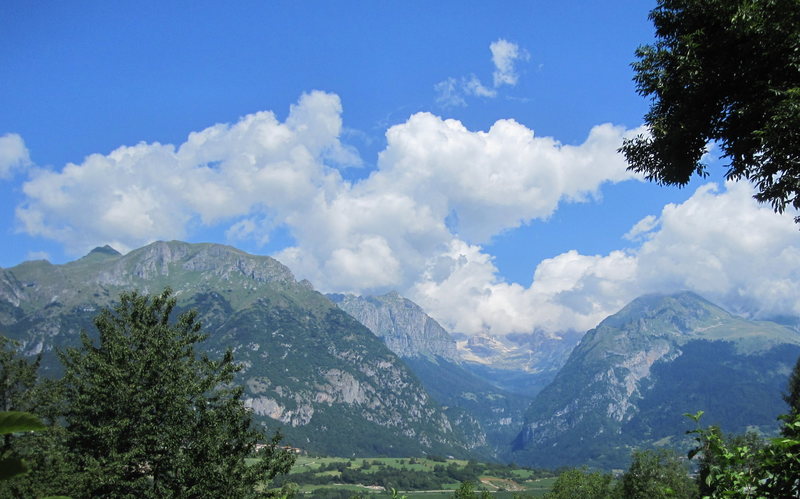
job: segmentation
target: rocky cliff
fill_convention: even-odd
[[[406,358],[423,356],[430,358],[440,357],[452,362],[458,362],[456,343],[445,330],[418,305],[394,292],[379,296],[360,296],[336,294],[328,295],[340,308],[366,326],[377,336],[383,339],[387,346],[400,357]]]

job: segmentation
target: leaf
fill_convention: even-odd
[[[17,411],[5,411],[0,413],[0,434],[6,434],[18,432],[43,430],[47,428],[36,415],[30,413]]]
[[[0,460],[0,480],[7,480],[17,475],[27,473],[29,470],[24,461],[18,458],[5,458]]]
[[[704,411],[700,410],[693,414],[689,413],[685,413],[683,414],[684,416],[689,418],[696,422],[698,422],[704,413]]]

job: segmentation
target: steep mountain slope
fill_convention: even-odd
[[[458,357],[456,343],[440,325],[413,302],[394,293],[381,296],[330,295],[338,306],[364,324],[386,342],[387,346],[400,356],[422,382],[428,392],[438,401],[446,406],[448,415],[467,435],[474,446],[471,452],[482,457],[503,459],[508,449],[508,444],[514,437],[523,421],[523,414],[532,399],[502,390],[464,368]]]
[[[358,296],[346,294],[331,294],[327,296],[342,309],[366,326],[377,336],[383,339],[387,346],[400,357],[405,358],[417,357],[440,358],[453,362],[459,361],[456,343],[445,330],[420,307],[412,301],[401,297],[396,291],[380,296]]]
[[[417,455],[424,453],[467,455],[462,431],[452,423],[404,364],[371,332],[316,291],[306,281],[298,283],[287,268],[272,258],[249,255],[230,247],[211,244],[189,244],[175,241],[154,243],[123,256],[110,248],[98,248],[79,260],[63,265],[52,265],[45,261],[27,262],[9,269],[0,269],[0,332],[22,341],[25,353],[45,352],[44,371],[56,375],[58,368],[52,349],[75,343],[80,328],[92,331],[91,320],[99,308],[110,305],[122,291],[136,289],[145,292],[158,292],[168,285],[176,291],[181,309],[196,308],[210,337],[204,346],[217,357],[227,348],[234,348],[236,359],[245,365],[239,380],[246,385],[247,401],[261,422],[272,428],[280,425],[290,444],[318,452],[337,455]]]
[[[653,444],[678,446],[685,431],[691,426],[682,413],[705,410],[704,424],[719,424],[728,431],[742,431],[749,427],[758,427],[767,432],[776,431],[776,417],[786,409],[780,397],[792,366],[800,354],[800,336],[797,332],[773,323],[748,321],[730,314],[695,294],[685,292],[672,295],[652,295],[639,298],[586,334],[551,384],[538,395],[526,414],[526,424],[515,441],[515,460],[529,464],[551,466],[589,464],[605,467],[624,467],[632,447]]]

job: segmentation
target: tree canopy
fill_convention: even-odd
[[[97,337],[81,332],[81,345],[59,353],[64,369],[64,378],[48,386],[45,408],[50,414],[51,428],[38,440],[25,436],[17,450],[31,462],[32,474],[8,483],[7,488],[36,496],[54,491],[78,497],[255,497],[276,474],[288,472],[295,456],[278,446],[278,433],[270,440],[252,424],[251,413],[243,406],[242,387],[232,383],[238,368],[229,349],[218,361],[195,352],[195,346],[206,338],[193,311],[180,315],[174,323],[170,318],[176,302],[169,289],[155,296],[124,292],[113,310],[105,309],[96,317]],[[2,350],[3,366],[28,366]],[[30,369],[18,368],[24,389],[30,385]],[[12,401],[19,390],[4,388],[2,398]]]
[[[756,200],[771,204],[774,210],[782,212],[789,206],[800,209],[800,3],[796,0],[660,0],[650,16],[656,30],[656,43],[638,48],[636,52],[638,59],[633,65],[638,93],[651,99],[650,109],[644,118],[650,133],[626,140],[620,150],[626,156],[630,170],[645,174],[646,179],[669,185],[686,186],[693,174],[708,175],[703,157],[710,142],[715,143],[728,163],[727,178],[733,180],[748,179],[757,187]]]

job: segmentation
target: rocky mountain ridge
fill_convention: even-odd
[[[319,293],[307,282],[297,282],[289,269],[270,257],[250,255],[231,247],[213,244],[192,244],[174,241],[153,243],[122,256],[110,248],[98,248],[81,259],[60,266],[39,260],[0,270],[0,332],[21,341],[26,354],[44,352],[43,372],[54,376],[59,370],[52,351],[75,343],[79,330],[93,331],[92,318],[100,308],[110,306],[122,291],[159,292],[168,285],[175,291],[180,309],[196,308],[209,338],[203,347],[216,357],[232,346],[237,360],[245,366],[239,377],[246,388],[246,398],[260,422],[272,428],[281,426],[289,444],[332,455],[417,455],[428,453],[465,456],[473,444],[430,396],[404,363],[367,329]]]
[[[526,415],[526,423],[514,442],[518,461],[533,464],[546,462],[552,465],[591,463],[604,467],[623,466],[632,448],[647,443],[671,441],[688,429],[682,413],[705,410],[711,423],[724,424],[730,431],[742,431],[749,426],[759,426],[767,432],[777,429],[776,418],[783,408],[780,394],[786,382],[786,376],[800,353],[800,333],[774,323],[749,321],[732,315],[693,293],[685,292],[671,295],[649,295],[637,299],[586,334],[552,382],[534,400]],[[732,397],[732,389],[743,397]]]
[[[397,292],[391,292],[381,296],[359,296],[348,294],[332,294],[326,295],[343,310],[370,329],[375,335],[384,340],[388,347],[400,357],[407,358],[422,356],[434,359],[438,357],[453,362],[459,361],[456,343],[442,326],[425,313],[423,309],[409,299],[402,297]]]

